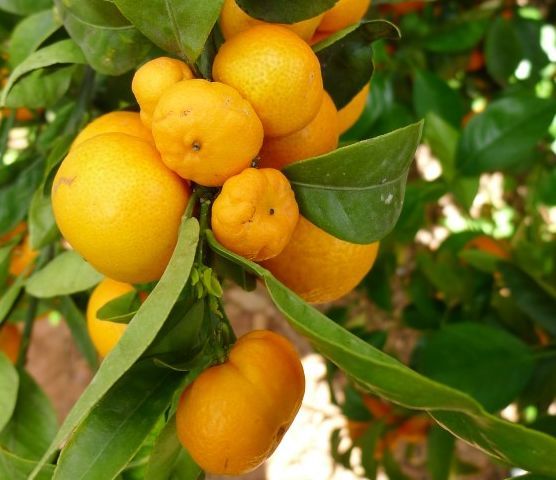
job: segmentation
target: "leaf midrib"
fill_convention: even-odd
[[[370,185],[365,187],[347,186],[322,185],[318,184],[312,184],[291,180],[290,179],[290,184],[305,188],[314,189],[328,190],[333,191],[366,191],[376,189],[393,185],[397,183],[402,179],[409,169],[405,169],[400,175],[389,181],[382,183]]]

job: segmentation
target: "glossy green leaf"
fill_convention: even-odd
[[[94,379],[71,410],[53,442],[41,461],[41,465],[47,461],[51,454],[65,441],[68,436],[88,415],[94,407],[106,394],[110,389],[132,366],[147,349],[163,326],[186,284],[193,264],[199,236],[199,225],[197,220],[184,218],[181,226],[177,244],[169,264],[161,279],[141,307],[129,325],[119,342],[109,355],[104,359]]]
[[[0,478],[8,480],[27,480],[29,475],[36,466],[36,462],[25,459],[15,455],[1,448],[0,449]],[[54,465],[45,465],[41,470],[37,477],[37,480],[51,480],[54,473]]]
[[[54,0],[66,28],[72,38],[81,48],[89,64],[98,72],[109,75],[120,75],[135,68],[146,56],[152,46],[149,41],[132,25],[125,19],[113,3],[102,0],[87,0],[87,2],[77,2],[73,0]],[[139,7],[135,2],[136,11],[142,11],[146,9],[146,4]]]
[[[533,320],[545,329],[552,335],[556,335],[556,299],[529,275],[519,268],[508,263],[501,263],[499,267],[508,288],[510,289],[513,299],[519,308]]]
[[[4,322],[18,298],[20,294],[23,289],[25,282],[25,278],[22,274],[16,278],[16,280],[5,290],[0,298],[0,325]]]
[[[374,480],[377,478],[378,462],[376,455],[378,445],[385,426],[383,422],[377,421],[372,423],[365,433],[360,438],[356,440],[355,444],[361,449],[361,465],[365,472],[365,477]]]
[[[0,351],[0,433],[9,421],[14,411],[17,401],[19,381],[19,377],[15,368],[5,354]]]
[[[315,51],[320,61],[325,89],[331,96],[338,109],[348,104],[370,81],[374,69],[372,43],[381,39],[399,39],[401,34],[393,24],[383,20],[375,20],[373,21],[365,21],[358,25],[350,27],[314,46]]]
[[[25,18],[17,25],[12,34],[8,50],[9,54],[9,62],[12,68],[16,67],[20,63],[24,60],[32,53],[47,39],[60,28],[61,24],[58,18],[56,18],[52,9],[36,13]]]
[[[458,130],[435,112],[431,112],[426,115],[424,134],[425,141],[429,144],[432,151],[438,159],[441,164],[443,177],[449,182],[454,179],[456,171],[455,160],[460,134]]]
[[[513,22],[500,16],[494,20],[489,28],[486,38],[485,47],[485,57],[487,69],[491,76],[502,85],[506,85],[509,79],[514,73],[522,58],[519,40]]]
[[[305,302],[279,282],[264,268],[228,251],[218,243],[211,231],[206,231],[209,246],[263,279],[274,303],[293,327],[310,341],[318,351],[347,373],[361,388],[408,408],[428,411],[439,423],[458,437],[501,461],[539,474],[556,475],[556,458],[553,453],[556,449],[556,439],[516,424],[511,423],[489,414],[474,400],[466,394],[420,375],[393,358],[354,336]]]
[[[469,322],[459,324],[449,325],[427,338],[418,352],[417,361],[418,370],[433,379],[467,393],[476,399],[489,411],[496,411],[505,407],[517,397],[527,384],[533,372],[535,362],[532,351],[517,338],[499,329]],[[484,388],[486,384],[490,385],[488,389]]]
[[[327,232],[339,238],[350,242],[363,244],[382,239],[392,230],[400,214],[402,207],[408,170],[420,140],[423,126],[421,122],[383,136],[360,142],[319,157],[290,165],[284,171],[292,186],[302,215]]]
[[[41,457],[54,437],[58,427],[56,413],[49,399],[31,377],[25,371],[20,371],[20,380],[16,407],[9,423],[0,434],[0,446],[21,457],[31,460],[36,460]]]
[[[32,275],[27,281],[26,286],[26,290],[29,294],[38,298],[48,298],[75,293],[86,290],[93,287],[102,280],[103,275],[98,272],[75,251],[66,251],[56,257],[43,268]]]
[[[137,291],[134,290],[118,297],[110,301],[101,307],[97,312],[97,318],[103,320],[107,320],[118,323],[129,323],[139,308],[141,304]]]
[[[125,16],[148,38],[162,49],[180,57],[188,59],[190,63],[194,63],[199,56],[220,13],[223,0],[152,0],[142,3],[141,8],[137,8],[137,2],[133,0],[114,0],[114,2]]]
[[[23,76],[35,70],[55,65],[64,64],[82,64],[86,62],[82,52],[79,48],[76,43],[71,40],[65,39],[47,46],[31,54],[13,70],[3,90],[0,100],[0,105],[5,105],[7,96],[14,84]]]
[[[489,22],[485,20],[469,20],[455,15],[456,20],[451,22],[447,22],[432,31],[424,40],[424,46],[427,50],[438,53],[451,53],[467,51],[473,48],[482,40]]]
[[[455,438],[447,431],[437,426],[433,426],[429,432],[427,446],[427,467],[431,480],[450,480],[451,467],[454,459],[455,447]]]
[[[63,449],[59,459],[54,478],[56,480],[94,480],[104,478],[112,478],[122,471],[136,453],[170,403],[171,399],[181,382],[183,375],[167,369],[162,370],[149,361],[143,361],[132,368],[121,378],[92,410],[73,433]]]
[[[269,22],[290,24],[314,17],[332,8],[338,0],[282,0],[278,1],[272,0],[237,0],[237,4],[247,13],[252,17]]]
[[[417,115],[424,118],[431,112],[436,114],[455,128],[460,126],[464,111],[464,107],[462,98],[458,92],[450,87],[445,81],[433,73],[425,70],[418,70],[415,75],[413,94],[413,102]]]
[[[53,242],[58,236],[58,231],[53,214],[51,200],[50,196],[45,196],[41,185],[34,193],[29,209],[29,231],[31,247],[36,250],[40,250],[43,247]]]
[[[46,9],[52,5],[52,0],[0,0],[0,9],[14,14],[21,15],[28,15]]]
[[[508,169],[518,166],[525,166],[530,164],[530,159],[536,145],[546,135],[556,113],[556,100],[521,95],[503,98],[490,104],[484,112],[472,118],[463,132],[457,156],[457,162],[460,169],[467,174],[475,174]]]

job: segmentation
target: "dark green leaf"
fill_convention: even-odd
[[[556,335],[556,299],[551,295],[529,275],[519,268],[508,263],[501,263],[499,267],[505,282],[508,287],[517,306],[533,320],[545,329],[552,335]]]
[[[137,2],[133,0],[114,0],[115,4],[128,19],[149,39],[162,49],[180,57],[188,59],[190,63],[194,63],[201,53],[211,31],[219,16],[223,0],[152,0],[142,3],[141,8],[137,8]]]
[[[0,478],[8,480],[27,480],[30,474],[37,465],[36,462],[21,458],[1,448],[0,449]],[[45,465],[36,478],[38,480],[51,480],[54,473],[54,465]]]
[[[514,73],[522,58],[520,44],[513,23],[499,15],[492,23],[487,34],[485,46],[485,53],[486,63],[489,74],[501,84],[506,85],[509,79]]]
[[[378,421],[372,423],[367,431],[356,441],[356,445],[361,448],[361,464],[365,472],[365,477],[373,480],[377,478],[378,463],[376,455],[377,446],[384,429],[384,424]]]
[[[27,15],[46,9],[52,5],[52,0],[0,0],[0,9],[14,14],[21,15]]]
[[[457,163],[465,174],[474,174],[507,169],[522,165],[529,165],[531,155],[538,142],[546,135],[556,112],[556,101],[529,96],[513,96],[500,99],[490,104],[484,112],[473,117],[463,132],[457,156]]]
[[[385,472],[388,477],[388,480],[410,480],[410,477],[404,474],[400,466],[390,451],[386,450],[384,454],[383,461],[383,465]]]
[[[478,44],[484,36],[488,21],[482,20],[471,20],[461,19],[456,16],[457,20],[445,23],[442,27],[433,30],[433,32],[424,39],[424,47],[428,50],[438,53],[452,53],[470,50]]]
[[[93,68],[101,73],[109,75],[120,75],[136,67],[145,57],[151,48],[151,44],[147,40],[138,30],[125,19],[113,3],[102,0],[89,0],[85,2],[73,2],[69,0],[55,0],[56,4],[66,28],[73,39],[81,48],[88,62]],[[142,5],[137,11],[146,10],[146,5]]]
[[[41,461],[42,465],[65,440],[68,436],[88,415],[94,407],[106,394],[109,390],[133,365],[147,349],[163,326],[186,284],[192,268],[199,236],[199,225],[197,220],[184,218],[180,230],[178,241],[170,262],[162,277],[128,326],[119,342],[109,355],[104,359],[94,379],[71,410],[53,442]]]
[[[455,448],[455,438],[447,431],[437,426],[433,426],[429,432],[427,447],[427,468],[431,480],[450,480],[451,466],[454,458]]]
[[[381,39],[400,39],[400,31],[392,24],[383,20],[366,21],[356,26],[348,28],[341,33],[314,46],[321,65],[325,90],[331,95],[338,109],[348,104],[369,82],[373,73],[373,53],[371,43]]]
[[[25,283],[25,277],[21,274],[8,288],[6,291],[2,292],[2,296],[0,298],[0,325],[4,322],[18,298],[22,290]]]
[[[247,13],[252,17],[269,22],[290,24],[314,17],[332,8],[338,0],[283,0],[279,2],[271,0],[237,0],[237,4]]]
[[[19,377],[15,368],[7,357],[0,351],[0,433],[9,421],[14,411],[16,405],[18,393]]]
[[[423,124],[421,122],[383,136],[357,143],[316,158],[296,163],[287,167],[284,172],[292,184],[302,215],[327,232],[339,238],[350,242],[364,244],[379,240],[388,234],[396,223],[402,208],[408,170],[420,140]]]
[[[426,117],[424,133],[425,140],[429,145],[432,151],[441,163],[443,176],[448,182],[452,181],[455,176],[455,161],[457,148],[460,136],[459,131],[451,125],[443,118],[434,112],[430,112]]]
[[[100,308],[97,312],[97,317],[102,320],[106,320],[118,323],[129,323],[140,307],[141,303],[137,291],[133,290],[110,301]]]
[[[0,445],[15,454],[30,460],[36,460],[41,457],[54,437],[58,428],[56,414],[50,401],[33,379],[25,371],[20,371],[20,380],[17,403],[10,422],[0,434]]]
[[[58,231],[53,214],[50,196],[45,196],[41,185],[35,192],[31,201],[29,212],[29,231],[31,247],[36,250],[40,250],[43,247],[53,242],[58,236]]]
[[[67,295],[86,290],[93,287],[102,280],[103,276],[99,273],[77,253],[74,251],[66,251],[55,258],[42,269],[32,275],[27,281],[26,286],[26,290],[29,294],[38,298],[49,298],[63,295]]]
[[[532,374],[535,361],[532,353],[527,346],[515,337],[501,330],[483,325],[466,322],[466,323],[450,325],[431,335],[420,349],[418,357],[418,369],[430,378],[467,393],[479,401],[489,411],[501,410],[517,397],[527,384]],[[484,387],[488,384],[489,388]]]
[[[498,256],[493,255],[481,250],[475,249],[465,249],[460,252],[459,256],[461,259],[475,268],[486,273],[493,273],[497,270],[498,266],[497,265],[500,260]]]
[[[9,50],[8,48],[10,66],[14,68],[28,57],[32,53],[61,26],[59,19],[55,17],[53,9],[42,11],[27,17],[18,24],[14,30],[10,39]]]
[[[73,433],[63,449],[57,465],[54,480],[95,480],[103,478],[114,478],[131,460],[168,406],[175,391],[179,386],[183,375],[169,370],[161,370],[151,362],[145,361],[138,364],[128,371],[95,406]]]

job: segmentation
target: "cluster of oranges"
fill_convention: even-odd
[[[106,357],[121,337],[127,326],[99,319],[98,310],[107,302],[133,290],[134,285],[160,280],[176,245],[180,221],[197,186],[214,195],[210,221],[216,239],[228,249],[271,270],[275,276],[309,302],[333,301],[353,289],[374,263],[379,244],[357,245],[337,239],[300,216],[293,190],[281,169],[294,162],[336,150],[340,134],[355,122],[365,107],[367,87],[339,112],[324,88],[319,60],[309,45],[361,19],[371,0],[340,0],[330,12],[294,25],[269,24],[247,16],[233,0],[225,0],[219,24],[226,39],[214,59],[211,81],[197,78],[194,69],[178,59],[162,57],[147,61],[136,73],[131,86],[141,112],[111,112],[96,119],[79,133],[57,173],[52,186],[52,206],[59,229],[71,246],[106,277],[93,291],[87,310],[88,329],[99,354]],[[247,334],[235,343],[225,363],[205,370],[183,394],[177,413],[178,436],[200,466],[210,473],[240,474],[255,468],[272,453],[297,413],[305,390],[302,366],[292,344],[275,333],[264,331]],[[250,418],[250,432],[235,436],[239,425],[245,431],[245,418]]]

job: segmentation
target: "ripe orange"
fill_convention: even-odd
[[[381,12],[392,12],[396,15],[404,15],[422,10],[425,5],[423,0],[417,1],[400,2],[391,4],[380,5]]]
[[[468,72],[475,72],[481,70],[485,65],[485,59],[484,55],[480,49],[476,49],[471,52],[466,70]]]
[[[370,84],[367,84],[348,104],[338,111],[339,121],[340,127],[339,125],[340,134],[342,134],[351,128],[358,120],[361,116],[365,108],[370,89]]]
[[[323,303],[333,301],[348,293],[357,286],[374,264],[378,252],[379,242],[365,245],[352,244],[336,238],[322,230],[301,216],[289,243],[280,255],[262,263],[275,277],[309,303]]]
[[[228,360],[224,363],[205,370],[182,394],[176,415],[178,437],[199,466],[208,473],[220,475],[240,475],[253,470],[271,455],[294,419],[300,407],[304,393],[305,381],[302,366],[294,347],[284,337],[269,331],[253,331],[240,338],[231,350]]]
[[[87,317],[87,327],[92,342],[99,355],[104,358],[116,345],[127,328],[127,324],[112,322],[98,319],[97,314],[98,310],[111,301],[125,294],[134,290],[132,285],[126,283],[122,283],[106,278],[100,282],[94,290],[88,302],[86,315]]]
[[[15,325],[11,324],[6,324],[0,328],[0,350],[10,359],[12,363],[16,363],[20,348],[22,340],[22,336],[19,330]]]
[[[275,257],[284,249],[292,235],[298,220],[299,212],[295,197],[287,178],[277,170],[268,168],[259,170],[250,168],[227,180],[220,194],[214,203],[212,211],[212,227],[217,240],[230,250],[251,260],[259,261]]]
[[[235,88],[252,104],[262,122],[266,136],[274,137],[287,135],[303,128],[316,116],[321,105],[324,90],[320,66],[318,59],[310,47],[294,33],[277,25],[263,24],[241,33],[224,43],[214,60],[213,69],[214,78]]]
[[[265,22],[258,20],[250,16],[241,9],[237,4],[235,0],[224,0],[224,4],[221,13],[219,23],[225,39],[229,39],[236,35],[257,25],[265,24]],[[277,24],[290,30],[295,33],[304,40],[308,41],[313,35],[321,21],[323,15],[320,15],[309,19],[292,24]]]
[[[261,148],[264,134],[261,122],[251,106],[233,87],[216,82],[197,79],[179,82],[168,88],[161,97],[153,115],[153,133],[157,147],[161,154],[163,162],[182,177],[205,186],[221,186],[227,178],[239,173],[250,165]]]
[[[153,113],[161,96],[167,88],[182,80],[192,79],[194,76],[189,66],[179,60],[167,57],[158,57],[146,63],[138,69],[134,76],[132,83],[132,90],[141,109],[141,118],[143,122],[147,127],[151,127]]]
[[[72,149],[93,137],[107,133],[121,133],[136,137],[154,144],[154,140],[150,131],[142,122],[139,113],[123,111],[117,111],[102,115],[91,122],[81,131],[72,144]]]
[[[318,31],[323,32],[335,32],[354,24],[358,22],[362,19],[369,8],[372,0],[339,0],[332,9],[326,12],[318,28]]]
[[[163,164],[158,153],[152,145],[140,139],[119,133],[111,133],[97,136],[72,149],[59,168],[52,187],[52,206],[57,223],[63,235],[74,248],[101,273],[120,282],[140,283],[158,280],[166,267],[177,241],[178,229],[190,195],[187,185]]]
[[[510,247],[503,242],[486,235],[479,235],[468,242],[464,247],[464,249],[476,249],[484,252],[504,260],[508,260],[510,257],[509,248]]]
[[[281,169],[294,162],[324,154],[337,149],[339,138],[338,112],[330,96],[325,92],[320,110],[312,121],[302,129],[284,137],[266,138],[260,153],[260,166]]]
[[[29,274],[33,267],[29,268],[34,262],[40,253],[31,247],[29,234],[24,237],[24,238],[22,243],[13,249],[10,261],[9,271],[11,275],[17,276],[25,272]]]

